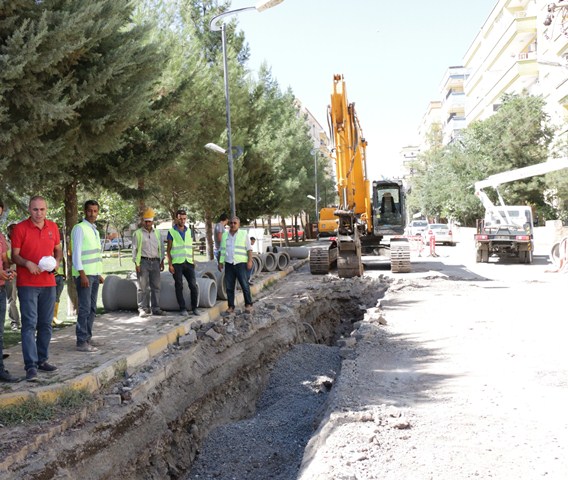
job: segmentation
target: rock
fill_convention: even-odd
[[[207,336],[211,338],[215,342],[217,342],[221,340],[223,336],[215,331],[213,328],[211,328],[204,334]]]
[[[197,340],[197,334],[195,330],[190,330],[190,332],[186,335],[179,337],[178,342],[179,342],[179,346],[183,348],[188,348],[194,344]]]
[[[121,395],[117,394],[109,394],[111,395],[106,395],[104,396],[104,400],[105,406],[114,406],[121,405],[122,401],[122,399]]]

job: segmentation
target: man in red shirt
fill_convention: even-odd
[[[55,279],[53,273],[58,267],[62,257],[59,229],[56,223],[46,219],[47,203],[43,197],[35,196],[30,199],[28,210],[30,214],[29,218],[17,224],[13,232],[12,245],[12,260],[17,266],[17,284],[21,315],[21,334],[26,380],[33,381],[37,380],[38,369],[49,372],[58,368],[48,362],[48,354],[52,331],[52,319],[55,301]]]

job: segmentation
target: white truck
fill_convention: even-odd
[[[498,190],[498,186],[505,183],[568,168],[568,158],[553,160],[493,175],[484,180],[475,183],[475,192],[486,209],[484,219],[479,221],[474,236],[476,251],[476,262],[488,262],[491,255],[495,254],[499,256],[511,256],[519,258],[520,263],[530,264],[533,260],[533,214],[530,206],[506,206]],[[499,206],[495,206],[483,190],[488,187],[493,187],[497,192],[500,204]]]

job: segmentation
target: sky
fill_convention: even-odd
[[[463,65],[463,57],[496,4],[498,0],[406,0],[401,2],[394,0],[285,0],[280,4],[259,14],[255,9],[238,14],[239,29],[243,30],[251,52],[249,67],[255,73],[262,62],[266,62],[282,90],[290,88],[328,133],[327,110],[333,86],[333,74],[342,74],[345,78],[348,103],[354,103],[367,143],[367,164],[370,180],[400,174],[400,152],[403,146],[416,144],[417,131],[430,101],[439,99],[440,84],[448,66]],[[257,0],[232,0],[231,9],[254,6]]]

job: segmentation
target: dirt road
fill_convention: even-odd
[[[489,264],[475,264],[471,238],[467,232],[457,247],[437,247],[438,257],[419,258],[412,275],[397,275],[380,308],[389,325],[381,326],[376,322],[365,323],[358,333],[357,357],[344,363],[326,420],[307,448],[300,479],[437,479],[567,479],[568,472],[568,357],[565,346],[568,332],[564,298],[568,289],[566,277],[547,272],[547,242],[537,243],[534,265],[520,265],[515,262],[492,259]],[[379,270],[365,273],[372,276],[387,273]]]

